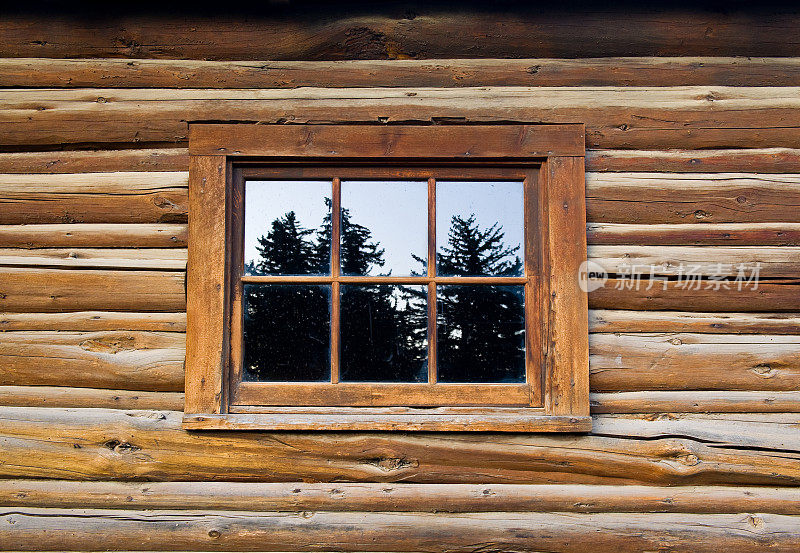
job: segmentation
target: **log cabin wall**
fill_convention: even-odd
[[[654,15],[631,4],[615,11],[495,9],[435,4],[425,6],[321,7],[314,13],[291,4],[228,15],[151,13],[88,14],[13,12],[0,19],[0,479],[0,550],[115,550],[616,551],[797,551],[800,546],[800,46],[800,13],[775,7],[711,9],[688,5]],[[426,123],[513,121],[586,123],[589,257],[617,273],[589,297],[593,431],[586,435],[446,433],[189,433],[182,430],[187,199],[188,121]],[[659,265],[663,276],[688,263],[712,281],[719,264],[761,263],[759,288],[680,287],[676,280],[627,290],[624,266],[635,263]]]

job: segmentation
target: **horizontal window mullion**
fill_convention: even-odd
[[[439,284],[481,284],[485,285],[500,284],[508,285],[519,284],[525,284],[529,281],[529,277],[493,277],[489,276],[465,277],[391,276],[343,276],[335,277],[328,275],[249,275],[240,277],[243,283],[254,284],[327,284],[338,282],[348,284],[426,284],[430,283]]]

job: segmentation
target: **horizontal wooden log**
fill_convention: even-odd
[[[764,223],[709,223],[663,224],[587,223],[587,239],[589,244],[620,245],[740,245],[793,246],[800,245],[800,223]]]
[[[0,407],[0,478],[57,478],[73,480],[118,480],[333,481],[447,483],[544,483],[627,484],[636,483],[675,484],[798,485],[800,481],[800,451],[792,450],[796,441],[792,427],[799,422],[784,415],[766,415],[743,426],[729,415],[717,415],[714,420],[698,415],[683,415],[670,433],[670,421],[649,420],[649,416],[628,419],[620,426],[602,422],[603,415],[594,418],[603,435],[505,434],[501,440],[474,433],[325,433],[325,440],[312,433],[187,432],[180,429],[181,412],[9,407]],[[781,450],[772,449],[781,442]],[[720,432],[715,439],[712,430]]]
[[[586,514],[562,513],[463,513],[459,514],[338,512],[232,512],[73,510],[26,508],[0,510],[0,539],[14,544],[16,550],[72,550],[101,551],[133,549],[161,550],[268,551],[329,551],[386,551],[390,549],[427,552],[465,552],[485,549],[535,552],[544,550],[565,553],[583,553],[589,546],[596,552],[633,553],[668,550],[678,553],[714,553],[721,548],[732,553],[768,550],[778,553],[793,553],[799,545],[800,517],[765,513],[749,514],[655,514],[621,513]]]
[[[140,148],[113,150],[88,150],[29,152],[0,152],[0,174],[53,174],[76,173],[117,172],[141,172],[148,171],[161,172],[188,171],[188,148]]]
[[[84,388],[57,386],[0,386],[0,405],[13,406],[40,407],[79,407],[125,409],[182,410],[184,405],[184,394],[180,392],[157,392]]]
[[[86,482],[62,480],[0,480],[0,505],[5,507],[79,509],[109,509],[224,510],[241,511],[244,504],[248,511],[474,512],[576,512],[580,513],[627,512],[718,513],[759,512],[792,515],[800,514],[800,488],[786,488],[699,486],[666,487],[644,486],[500,484],[484,485],[460,484],[279,483],[229,482]]]
[[[727,391],[645,391],[602,393],[591,393],[591,408],[593,413],[663,413],[667,412],[696,413],[749,413],[766,412],[770,413],[793,412],[800,412],[800,392],[795,391],[779,392],[745,391]]]
[[[586,156],[586,170],[594,172],[678,172],[701,173],[733,172],[752,173],[800,173],[800,150],[785,148],[705,150],[588,150]],[[179,147],[171,148],[142,148],[111,150],[66,150],[50,152],[0,152],[0,173],[22,174],[41,173],[92,173],[99,172],[186,171],[188,167],[188,149]]]
[[[394,60],[302,61],[246,61],[83,59],[9,58],[0,61],[0,87],[76,88],[80,87],[161,88],[285,88],[308,87],[424,87],[515,86],[676,86],[699,85],[748,86],[800,86],[800,62],[795,58],[716,58],[712,57],[656,58],[630,57],[595,59],[504,59]]]
[[[54,313],[0,313],[0,331],[139,331],[186,332],[186,313],[137,313],[90,311],[88,312]]]
[[[185,276],[183,272],[171,271],[133,271],[0,268],[0,312],[56,312],[101,310],[143,312],[185,312]]]
[[[735,281],[738,278],[746,280],[757,274],[759,278],[791,277],[800,275],[800,247],[730,246],[669,246],[593,245],[588,248],[588,259],[609,274],[631,275],[640,274],[651,277],[656,275],[677,276],[686,278],[690,275],[715,279],[729,278]],[[3,250],[0,250],[0,262],[3,262]],[[733,281],[726,286],[738,286]]]
[[[345,5],[317,5],[312,12],[304,5],[279,6],[278,10],[249,6],[235,13],[208,12],[186,4],[189,11],[176,14],[130,10],[112,14],[100,14],[87,8],[67,10],[56,7],[43,16],[36,11],[9,13],[0,28],[0,57],[209,59],[214,60],[313,60],[433,58],[533,58],[537,57],[586,58],[617,56],[800,56],[796,35],[798,16],[793,9],[755,9],[751,6],[732,4],[722,13],[712,5],[685,4],[664,6],[657,11],[629,3],[598,6],[593,9],[576,9],[572,4],[541,6],[519,5],[452,5],[438,4],[418,4],[405,14],[396,4],[376,5],[368,11]]]
[[[753,284],[744,284],[740,290],[737,284],[729,288],[719,287],[713,282],[704,282],[643,280],[638,281],[634,278],[610,278],[600,287],[589,292],[589,307],[596,309],[633,310],[731,312],[800,312],[800,279],[783,279],[761,280],[755,288]],[[595,286],[595,282],[590,281],[591,287]]]
[[[664,311],[639,311],[596,309],[589,312],[589,332],[602,333],[632,333],[639,332],[650,333],[661,332],[674,333],[678,332],[722,334],[800,334],[800,313],[703,313]]]
[[[683,223],[800,222],[800,174],[779,174],[763,175],[742,173],[700,174],[626,173],[587,173],[587,222],[652,224]]]
[[[155,249],[97,248],[44,248],[36,249],[0,248],[0,267],[39,267],[89,269],[144,269],[174,271],[186,271],[187,253],[185,249]]]
[[[586,145],[590,148],[621,149],[800,148],[800,97],[797,87],[581,87],[471,87],[467,88],[322,88],[243,90],[103,89],[7,89],[0,105],[0,142],[8,146],[84,143],[181,142],[187,140],[188,121],[241,121],[266,123],[343,122],[426,122],[448,120],[479,122],[516,121],[535,123],[586,123]]]
[[[603,172],[609,171],[624,172],[674,172],[705,173],[729,172],[782,173],[800,173],[800,150],[784,148],[747,149],[696,150],[587,150],[586,163],[586,171]]]
[[[79,224],[10,225],[0,225],[0,247],[5,248],[176,248],[185,248],[187,244],[187,229],[185,224]]]
[[[590,334],[590,375],[592,391],[687,390],[745,390],[796,391],[800,382],[800,336],[776,336],[708,334],[660,334]]]
[[[185,352],[185,336],[179,333],[141,332],[11,332],[3,332],[0,344],[0,361],[4,368],[0,381],[0,385],[33,385],[58,386],[66,384],[79,387],[158,391],[184,391],[183,367]]]
[[[189,175],[185,172],[122,172],[118,173],[104,173],[31,175],[0,174],[0,218],[4,225],[54,223],[155,223],[186,222],[188,209],[187,188]]]

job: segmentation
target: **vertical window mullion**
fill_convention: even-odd
[[[339,281],[340,271],[341,211],[341,180],[338,176],[332,179],[331,243],[331,275],[332,279],[331,302],[331,339],[330,343],[331,361],[331,383],[335,384],[339,382],[340,318],[340,285]]]
[[[436,285],[434,281],[429,281],[428,287],[428,384],[435,384],[437,380],[437,366],[436,362],[437,354],[437,326]],[[427,276],[434,279],[436,275],[436,182],[434,178],[428,178],[428,245],[427,268]]]

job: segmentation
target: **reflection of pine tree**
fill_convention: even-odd
[[[445,382],[496,382],[524,380],[524,318],[523,314],[524,296],[522,286],[471,285],[447,285],[437,287],[438,328],[437,333],[438,368],[439,380]],[[458,216],[452,218],[447,245],[441,247],[441,253],[437,255],[437,270],[440,275],[469,276],[486,275],[497,276],[512,276],[522,274],[522,263],[518,255],[512,258],[520,247],[507,247],[504,242],[504,233],[498,223],[482,230],[472,215],[466,219]]]
[[[245,378],[249,380],[283,380],[300,381],[327,380],[329,373],[329,295],[324,287],[300,285],[247,285],[243,305],[245,317],[244,331],[245,351]],[[246,272],[261,274],[282,274],[297,275],[315,272],[313,249],[310,238],[314,231],[302,228],[293,211],[273,221],[269,233],[258,240],[260,259],[246,267]]]

